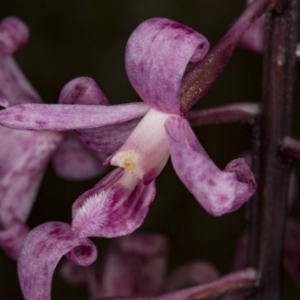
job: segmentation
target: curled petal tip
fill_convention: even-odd
[[[235,211],[247,201],[248,201],[254,192],[256,187],[254,177],[244,159],[237,159],[228,164],[223,172],[214,164],[198,141],[187,121],[179,117],[170,117],[167,121],[165,125],[169,141],[172,162],[176,172],[185,185],[205,209],[209,213],[215,216],[219,216],[223,214]]]
[[[100,88],[97,84],[92,78],[86,77],[79,77],[72,80],[65,85],[60,94],[59,99],[59,103],[64,104],[76,104],[97,105],[107,105],[108,101],[106,97]]]
[[[128,76],[131,83],[141,98],[153,108],[165,112],[180,114],[180,91],[182,78],[189,61],[195,62],[200,60],[207,54],[209,47],[209,43],[205,37],[184,25],[178,23],[168,19],[160,18],[154,18],[146,21],[139,25],[128,40],[125,56],[125,63]]]
[[[68,224],[57,222],[48,222],[37,227],[28,234],[20,254],[18,261],[18,271],[21,288],[25,299],[36,300],[51,300],[51,282],[55,267],[63,255],[67,255],[69,259],[78,264],[84,266],[88,265],[94,262],[97,256],[97,250],[93,243],[89,240],[76,237]]]
[[[3,20],[0,24],[0,53],[6,55],[12,54],[15,52],[24,45],[27,41],[29,37],[29,31],[27,27],[20,19],[13,17],[8,17]]]

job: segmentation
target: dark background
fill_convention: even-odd
[[[244,9],[244,0],[189,0],[154,0],[148,1],[128,0],[122,1],[100,0],[74,1],[2,0],[0,4],[0,17],[18,16],[28,25],[31,35],[29,43],[17,53],[16,58],[24,72],[41,95],[45,102],[56,103],[61,88],[70,80],[79,76],[90,76],[98,82],[112,104],[140,101],[129,83],[124,68],[124,50],[129,34],[143,21],[152,17],[167,17],[187,25],[204,34],[213,46]],[[213,217],[207,214],[179,181],[170,164],[157,179],[157,196],[143,225],[139,230],[164,234],[170,239],[169,270],[192,259],[205,259],[216,265],[222,274],[230,271],[236,243],[238,238],[245,228],[245,208],[231,214],[220,217]],[[228,67],[215,86],[197,105],[199,109],[228,103],[244,101],[259,101],[261,86],[261,66],[262,58],[258,55],[238,49]],[[71,203],[83,192],[94,185],[100,178],[83,182],[70,182],[57,178],[50,166],[42,183],[35,206],[29,219],[29,226],[34,227],[43,222],[57,220],[71,223]],[[209,126],[195,129],[200,141],[218,166],[222,168],[231,160],[250,147],[250,128],[242,124],[235,125]],[[16,264],[9,259],[0,250],[0,300],[22,299],[16,273]],[[53,288],[53,299],[88,299],[84,289],[69,286],[55,273]],[[285,278],[285,299],[299,299],[300,290]],[[300,124],[298,120],[299,105],[296,103],[293,132],[295,137],[300,137]],[[104,239],[94,239],[98,246],[100,259],[107,246],[108,241]],[[300,212],[300,203],[295,203],[291,214],[299,220]]]

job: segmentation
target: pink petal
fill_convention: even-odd
[[[129,234],[139,227],[142,223],[155,196],[155,183],[151,182],[149,185],[145,185],[129,170],[118,168],[111,172],[105,177],[93,188],[87,191],[77,199],[73,205],[73,216],[72,229],[81,237],[95,236],[102,237],[114,237]]]
[[[258,19],[258,20],[254,22],[249,29],[245,31],[245,32],[241,38],[239,44],[242,47],[248,50],[261,54],[263,53],[264,41],[264,34],[265,14]],[[247,0],[248,5],[252,3],[254,1],[252,0]]]
[[[210,282],[215,280],[219,278],[219,273],[215,267],[209,263],[201,261],[194,261],[185,264],[181,266],[174,271],[169,275],[165,285],[164,292],[171,292],[185,288]]]
[[[5,228],[10,226],[11,222],[16,218],[22,221],[26,220],[32,205],[41,179],[45,168],[51,156],[61,141],[62,137],[58,133],[52,132],[30,132],[11,130],[6,128],[0,127],[0,134],[2,142],[0,153],[0,207],[0,222]]]
[[[74,180],[82,180],[94,177],[103,173],[108,167],[103,166],[103,162],[107,156],[100,153],[91,150],[86,147],[74,136],[70,134],[64,141],[57,150],[54,156],[53,163],[57,174],[64,178]]]
[[[119,148],[120,148],[123,143],[137,124],[140,119],[136,119],[117,124],[88,129],[76,130],[76,132],[83,143],[95,151],[102,153],[111,154]],[[70,104],[99,105],[108,105],[108,102],[103,92],[94,80],[88,77],[79,77],[67,83],[61,92],[59,100],[60,104]]]
[[[124,123],[110,125],[97,128],[89,129],[76,130],[76,132],[81,141],[88,147],[98,152],[106,154],[111,154],[120,148],[124,142],[128,137],[139,122],[140,118],[122,122]]]
[[[190,191],[200,203],[206,211],[213,215],[217,216],[237,210],[242,205],[252,196],[256,189],[256,185],[254,177],[244,159],[238,159],[231,161],[225,168],[223,172],[214,164],[198,141],[186,120],[180,117],[172,116],[167,120],[165,125],[169,142],[172,161],[175,170],[179,177]]]
[[[263,15],[244,33],[239,43],[239,46],[248,50],[261,54],[263,53],[264,43],[264,30],[265,16]]]
[[[180,114],[180,94],[181,82],[187,65],[190,61],[195,62],[201,60],[206,54],[209,48],[209,44],[205,37],[186,26],[165,18],[155,18],[146,21],[139,25],[128,40],[125,57],[126,70],[131,83],[141,98],[153,108],[165,112]]]
[[[28,28],[23,22],[16,18],[11,17],[3,20],[0,24],[0,90],[0,97],[8,101],[9,105],[11,106],[24,103],[36,103],[40,102],[40,98],[35,90],[31,85],[11,56],[16,51],[27,42],[29,35]]]
[[[57,130],[55,131],[95,128],[108,125],[117,124],[141,117],[149,110],[148,106],[142,103],[131,103],[124,105],[107,106],[97,105],[77,105],[55,104],[28,104],[20,105],[5,109],[0,112],[0,124],[14,129],[37,130]]]
[[[0,244],[12,258],[16,258],[28,230],[26,226],[23,222],[27,219],[36,196],[37,190],[47,164],[51,156],[61,141],[62,137],[58,134],[53,132],[28,132],[11,130],[0,126],[0,138],[2,142],[0,149],[0,240]]]
[[[49,222],[39,226],[30,232],[26,239],[18,260],[18,271],[21,288],[25,299],[36,300],[51,300],[51,282],[54,271],[57,264],[63,255],[67,255],[68,258],[80,265],[87,266],[94,262],[97,256],[97,251],[95,246],[90,240],[83,238],[78,238],[73,232],[68,224],[57,222]]]
[[[35,90],[24,75],[15,62],[12,57],[8,56],[0,58],[0,96],[8,101],[10,107],[18,104],[29,103],[38,103],[42,101],[39,96]]]
[[[109,250],[105,262],[104,268],[102,274],[102,281],[98,283],[98,290],[91,297],[104,297],[121,296],[126,297],[149,296],[156,296],[161,290],[162,285],[166,269],[166,262],[167,242],[165,238],[159,235],[141,234],[132,234],[115,240]]]
[[[3,20],[0,24],[0,55],[7,55],[12,54],[15,52],[24,45],[27,41],[29,37],[29,32],[27,27],[20,19],[13,17],[8,17]]]
[[[68,104],[72,105],[74,104],[95,105],[108,105],[108,101],[106,97],[100,88],[97,84],[92,78],[86,77],[79,77],[72,80],[65,85],[60,94],[59,99],[59,103],[64,104]]]
[[[3,229],[0,228],[0,244],[1,248],[5,251],[7,255],[13,259],[17,259],[19,255],[20,250],[29,231],[28,227],[22,222],[16,219],[10,222],[12,223],[7,228]]]

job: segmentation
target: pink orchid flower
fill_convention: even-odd
[[[32,206],[45,169],[50,159],[54,154],[54,163],[57,173],[64,178],[75,179],[81,179],[93,176],[104,170],[99,159],[99,154],[87,148],[75,137],[68,137],[63,142],[63,134],[52,131],[44,131],[36,132],[21,130],[15,130],[0,126],[1,145],[0,150],[0,245],[11,258],[16,259],[29,229],[25,223]],[[25,24],[18,19],[13,17],[4,19],[0,25],[0,107],[11,107],[26,103],[40,103],[42,100],[19,68],[12,56],[15,52],[27,42],[29,35],[28,29]]]
[[[209,44],[204,36],[185,26],[167,19],[156,18],[145,21],[133,32],[126,47],[125,58],[127,74],[131,83],[144,103],[134,103],[123,105],[108,106],[106,98],[92,79],[83,77],[74,80],[65,86],[60,96],[60,105],[25,104],[6,109],[0,112],[0,123],[11,128],[41,131],[59,131],[74,130],[87,146],[108,156],[106,163],[117,167],[92,188],[79,197],[73,205],[73,217],[72,226],[58,222],[51,222],[38,226],[28,235],[20,255],[18,268],[21,285],[25,299],[50,299],[52,274],[60,258],[64,255],[79,265],[90,265],[96,258],[96,247],[86,238],[91,236],[112,237],[129,234],[141,225],[155,196],[155,179],[163,169],[170,155],[175,170],[181,180],[208,213],[217,216],[234,211],[247,202],[257,188],[253,175],[244,159],[236,159],[229,163],[222,172],[209,157],[193,132],[187,119],[187,112],[181,104],[180,98],[182,80],[188,63],[202,60],[208,52]],[[252,14],[259,6],[253,6],[250,11],[245,12],[235,28],[222,42],[232,53],[243,31],[248,25],[239,26],[243,22],[250,22]],[[214,70],[214,76],[218,76],[229,60],[224,59],[223,65]],[[39,270],[44,270],[42,275]]]

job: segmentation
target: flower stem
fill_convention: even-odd
[[[182,81],[181,98],[181,110],[186,113],[197,101],[207,93],[224,70],[233,54],[236,47],[242,35],[262,14],[274,7],[277,2],[276,0],[257,0],[247,7],[245,10],[233,25],[222,38],[218,43],[200,62],[195,64],[186,74]]]
[[[230,293],[243,290],[249,288],[254,287],[256,280],[256,276],[257,274],[255,270],[251,268],[241,270],[222,277],[212,282],[189,288],[180,290],[172,293],[164,294],[160,296],[154,297],[133,297],[123,298],[118,297],[108,298],[111,300],[121,300],[119,299],[128,300],[181,300],[185,299],[190,300],[211,299],[212,298],[221,296]]]
[[[191,125],[194,126],[208,125],[217,124],[222,124],[240,122],[247,122],[252,124],[256,118],[260,111],[259,105],[256,103],[234,103],[236,104],[231,104],[208,109],[196,110],[188,112],[188,119]]]
[[[258,269],[258,282],[259,288],[248,298],[257,300],[268,299],[277,300],[281,299],[282,285],[282,253],[287,205],[288,180],[292,161],[285,155],[279,151],[280,142],[290,134],[292,102],[295,78],[296,57],[295,53],[297,32],[297,0],[280,1],[274,10],[267,15],[266,30],[266,39],[263,78],[263,90],[261,110],[261,115],[254,127],[253,146],[253,157],[254,167],[258,188],[255,198],[250,202],[249,239],[249,265]]]

